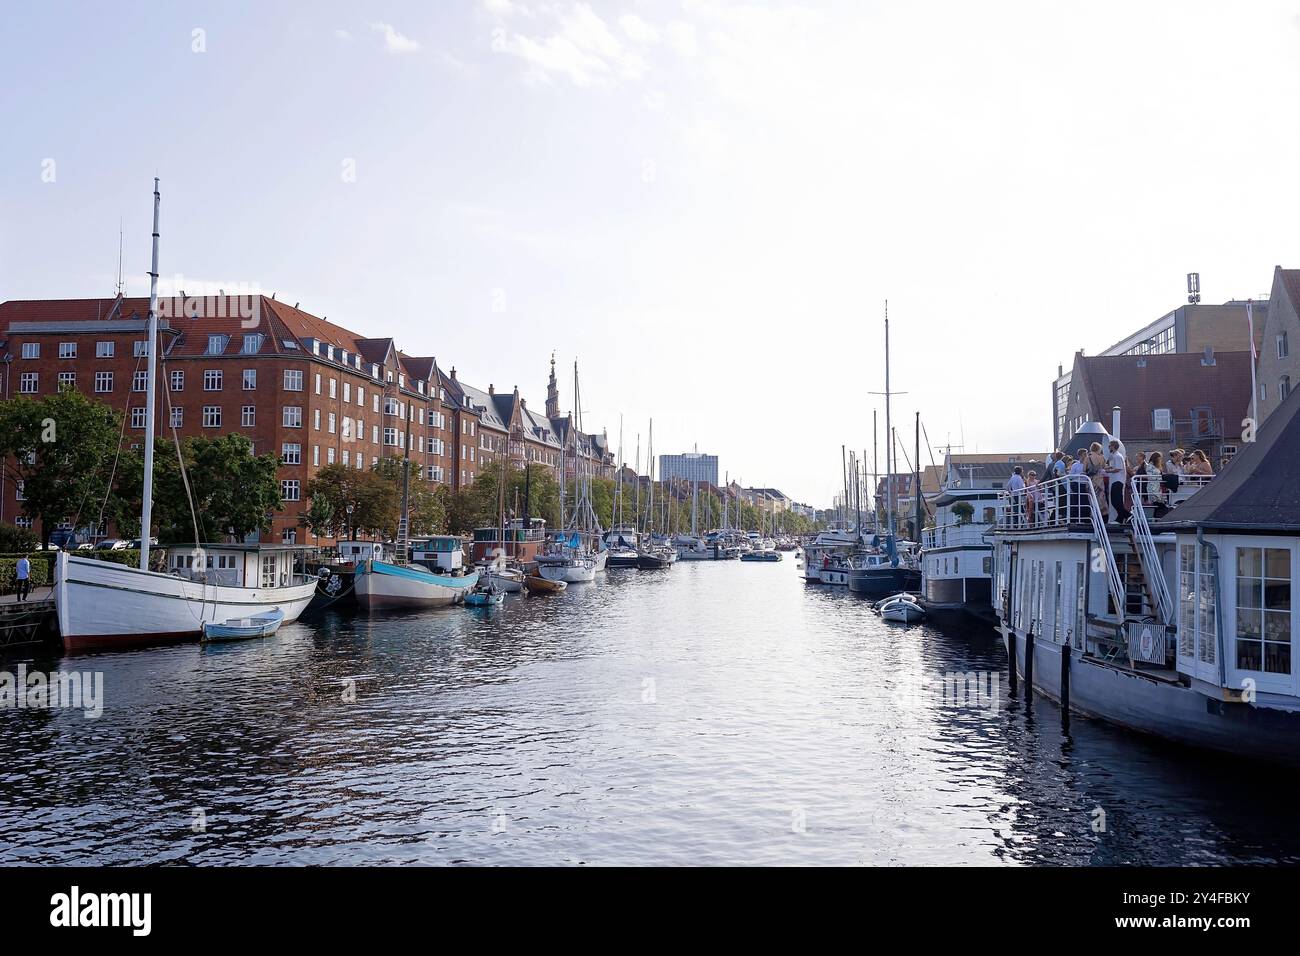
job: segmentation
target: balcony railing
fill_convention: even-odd
[[[993,528],[987,524],[965,523],[954,522],[932,528],[923,529],[922,546],[927,549],[939,547],[979,546],[988,544],[987,535]]]

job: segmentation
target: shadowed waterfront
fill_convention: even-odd
[[[104,671],[104,716],[89,721],[78,712],[0,711],[0,863],[196,863],[778,864],[1176,864],[1300,862],[1300,836],[1272,795],[1293,784],[1257,767],[1180,751],[1077,716],[1064,736],[1057,707],[1039,698],[1029,718],[1001,680],[996,709],[986,700],[958,707],[925,690],[950,673],[1005,671],[1005,657],[993,632],[888,626],[848,592],[804,585],[790,557],[777,565],[695,562],[661,572],[608,572],[605,580],[550,598],[513,597],[498,611],[448,610],[401,616],[337,616],[286,627],[270,641],[27,661],[29,667]],[[192,829],[201,807],[207,830]],[[1093,832],[1100,807],[1106,832]]]

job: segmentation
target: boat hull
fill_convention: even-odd
[[[638,556],[636,552],[611,551],[608,555],[607,562],[607,568],[634,568],[638,566]]]
[[[1218,699],[1183,684],[1173,684],[1085,657],[1073,650],[1069,664],[1069,703],[1072,711],[1187,746],[1300,767],[1300,712]],[[1061,699],[1062,645],[1049,640],[1034,641],[1033,690],[1059,703]],[[1022,635],[1015,640],[1015,662],[1022,681],[1025,673],[1027,642]]]
[[[355,588],[358,604],[362,609],[375,610],[442,607],[460,602],[478,583],[479,573],[475,571],[461,576],[438,575],[413,567],[395,565],[377,561],[368,561],[358,567],[355,579]]]
[[[180,577],[60,552],[56,564],[55,599],[63,645],[66,651],[129,648],[198,640],[205,624],[246,617],[278,607],[284,612],[284,622],[294,622],[311,602],[318,586],[314,578],[300,584],[274,588],[247,588],[205,584]]]
[[[919,591],[921,586],[921,576],[919,570],[903,567],[878,566],[849,570],[847,577],[847,584],[850,591],[867,597],[880,598],[907,591]]]

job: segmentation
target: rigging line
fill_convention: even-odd
[[[127,406],[124,412],[119,436],[119,440],[105,493],[99,513],[96,528],[102,527],[107,503],[112,493],[113,483],[118,465],[127,422],[131,408],[130,403],[130,392],[127,392]],[[134,372],[138,374],[143,356],[137,356],[137,362]],[[81,509],[80,505],[73,524],[75,530]],[[84,498],[82,503],[84,507]]]
[[[183,459],[179,437],[171,413],[170,388],[164,388],[164,395],[167,405],[169,428],[172,433],[173,441],[178,457],[178,463],[183,484],[185,489],[195,533],[195,551],[201,551],[200,533],[191,488]],[[164,382],[167,382],[165,357],[160,354],[159,358]]]

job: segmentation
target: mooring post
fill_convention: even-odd
[[[1007,649],[1009,665],[1008,683],[1010,693],[1013,697],[1017,691],[1017,637],[1013,628],[1007,628]]]
[[[1060,697],[1062,712],[1062,722],[1063,728],[1068,730],[1069,725],[1071,656],[1072,650],[1070,643],[1062,644],[1061,659],[1060,690]]]
[[[1031,625],[1026,637],[1025,663],[1024,696],[1027,707],[1032,707],[1032,701],[1034,657],[1035,636]]]

